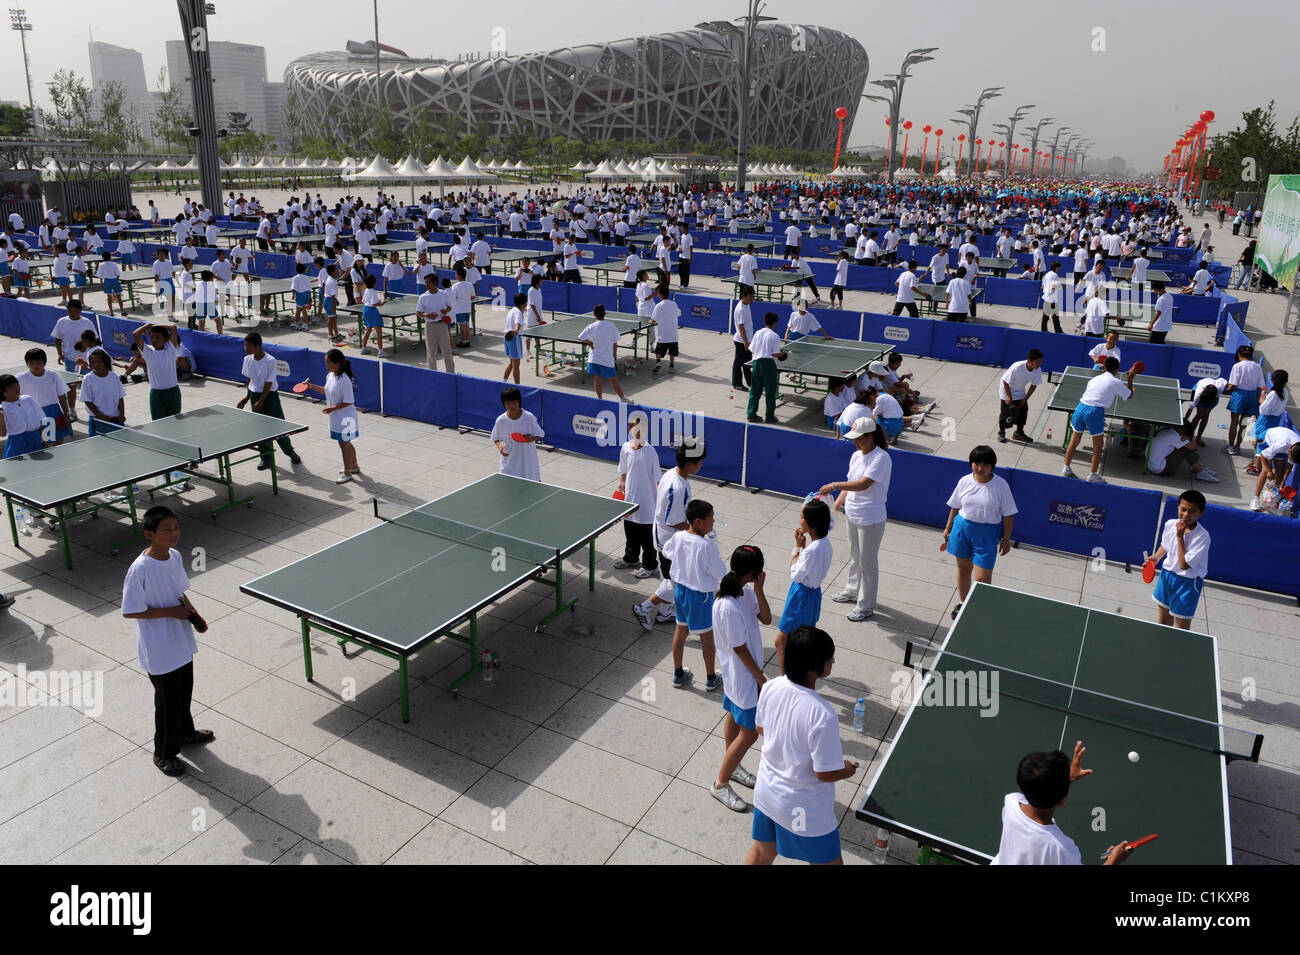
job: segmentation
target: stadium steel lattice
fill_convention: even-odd
[[[741,36],[724,23],[715,30],[697,29],[565,48],[549,52],[457,62],[383,55],[377,87],[374,54],[354,55],[342,51],[313,54],[294,60],[283,75],[306,127],[319,130],[333,129],[342,110],[372,110],[384,102],[400,119],[426,110],[434,123],[450,113],[459,117],[467,132],[503,137],[519,124],[533,125],[545,134],[587,139],[734,143],[737,136]],[[761,23],[755,26],[751,78],[750,145],[804,148],[825,146],[835,140],[837,106],[847,107],[846,135],[851,127],[869,67],[866,49],[847,34],[819,26]]]

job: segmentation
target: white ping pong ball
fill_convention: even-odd
[[[1128,754],[1128,758],[1130,761],[1135,763],[1139,761],[1140,757],[1136,751],[1133,751]]]

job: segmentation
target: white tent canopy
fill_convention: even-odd
[[[625,176],[626,174],[610,164],[610,160],[604,160],[592,170],[586,173],[587,178],[608,179],[612,179]]]
[[[371,181],[390,181],[404,178],[382,155],[376,155],[366,168],[359,172],[351,174],[350,178]]]
[[[480,167],[467,155],[455,169],[455,173],[459,178],[488,180],[496,178],[491,173],[487,173]]]
[[[427,167],[412,155],[410,153],[395,170],[398,175],[403,178],[426,180],[428,177]]]

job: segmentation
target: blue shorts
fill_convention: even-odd
[[[124,264],[134,264],[134,253],[126,252],[119,252],[117,254],[121,263]]]
[[[56,421],[59,416],[63,414],[62,410],[58,403],[54,403],[43,407],[42,411],[49,418]],[[55,440],[62,440],[71,436],[72,432],[70,420],[66,426],[61,428],[55,425]]]
[[[825,420],[828,427],[834,430],[840,430],[838,424],[836,416],[825,415]]]
[[[41,430],[37,428],[29,431],[9,435],[5,440],[3,458],[7,459],[20,455],[37,452],[42,449]]]
[[[347,443],[356,439],[359,435],[359,431],[353,430],[346,435],[341,432],[330,430],[330,438],[340,443]]]
[[[1077,432],[1086,432],[1094,438],[1105,434],[1105,408],[1103,407],[1079,404],[1072,415],[1070,423],[1073,430]]]
[[[74,286],[77,288],[82,288],[86,287],[88,283],[87,276],[83,273],[76,273],[74,276]]]
[[[102,421],[90,414],[88,424],[88,430],[89,436],[95,436],[103,434],[109,434],[123,426],[115,422],[107,421]]]
[[[63,359],[64,370],[69,373],[80,373],[80,370],[78,369],[76,360]]]
[[[31,279],[29,274],[16,274],[14,278],[14,283],[17,288],[30,288],[31,284]]]
[[[677,623],[686,625],[692,634],[701,634],[712,630],[712,610],[715,594],[695,591],[680,584],[674,584],[674,605]]]
[[[757,706],[746,709],[742,709],[726,696],[724,691],[723,700],[723,709],[732,716],[737,726],[745,729],[756,730],[756,720]]]
[[[788,341],[796,341],[806,336],[804,333],[793,331],[788,331]]]
[[[1198,409],[1203,408],[1207,410],[1211,410],[1218,406],[1220,396],[1216,395],[1213,401],[1207,401],[1203,398],[1195,403],[1194,407]]]
[[[116,278],[106,278],[103,282],[103,286],[104,292],[108,295],[122,295],[122,287],[121,280]]]
[[[12,270],[8,261],[6,260],[0,260],[0,277],[4,276],[8,276],[12,274]]]
[[[1167,609],[1175,618],[1190,620],[1194,618],[1199,599],[1203,586],[1203,578],[1187,578],[1162,568],[1153,595],[1153,600],[1160,606]]]
[[[780,632],[789,634],[802,625],[815,626],[819,619],[822,600],[822,588],[812,588],[798,582],[792,582],[788,591],[784,607],[778,626]]]
[[[65,276],[55,276],[53,279],[54,284],[59,287],[66,287],[71,284],[71,280]]]
[[[993,570],[998,554],[1001,530],[1001,524],[967,521],[959,513],[954,519],[953,527],[947,548],[954,558],[972,560],[975,566],[988,570]]]
[[[891,440],[899,435],[904,427],[904,419],[900,418],[877,418],[876,420],[879,426],[884,430],[886,434]]]
[[[600,365],[593,362],[588,362],[586,366],[586,374],[593,377],[614,378],[618,376],[617,369],[611,366]]]
[[[1258,400],[1255,392],[1238,389],[1233,391],[1229,397],[1228,409],[1230,413],[1246,417],[1258,415]]]
[[[158,279],[158,295],[170,296],[175,294],[175,285],[173,280],[169,279]]]
[[[336,316],[336,296],[326,296],[323,300],[323,309],[325,314],[331,316]]]
[[[312,293],[309,289],[308,291],[298,291],[294,293],[295,303],[296,307],[303,307],[312,305]]]
[[[454,316],[454,320],[456,324],[468,324],[470,320],[470,313],[456,313]]]
[[[1281,421],[1281,415],[1259,415],[1256,420],[1254,435],[1257,441],[1264,441],[1266,430],[1279,426]]]
[[[373,327],[382,327],[384,323],[382,316],[376,306],[364,306],[363,310],[362,319],[363,325],[368,328]]]
[[[521,334],[516,334],[513,338],[507,339],[504,342],[506,357],[512,360],[522,359],[523,355],[523,339]]]
[[[764,843],[775,842],[778,855],[788,858],[815,864],[829,864],[841,857],[840,840],[838,828],[820,836],[805,836],[794,833],[776,823],[755,806],[753,812],[751,835],[754,841]]]

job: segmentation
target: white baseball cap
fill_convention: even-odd
[[[888,376],[889,370],[885,362],[877,360],[870,363],[868,367],[869,373],[876,376]]]
[[[874,433],[876,429],[876,421],[874,417],[865,415],[855,420],[852,428],[846,435],[847,438],[852,439]]]

